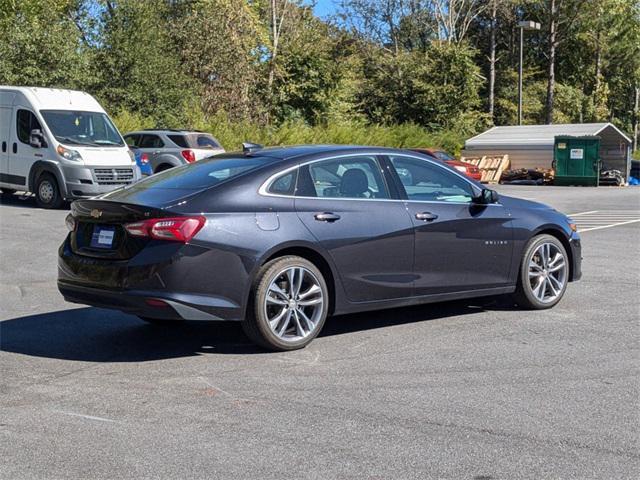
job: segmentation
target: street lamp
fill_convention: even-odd
[[[523,40],[524,30],[541,30],[541,24],[537,22],[529,21],[521,21],[518,23],[518,27],[520,30],[520,41],[519,64],[519,76],[518,99],[518,125],[522,125],[522,102],[523,80]]]

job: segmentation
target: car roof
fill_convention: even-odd
[[[208,132],[205,132],[197,130],[172,129],[171,129],[144,129],[138,130],[128,132],[124,135],[138,134],[153,133],[172,133],[193,134],[203,134],[212,135]]]
[[[398,154],[403,153],[410,153],[406,150],[398,148],[354,145],[296,145],[290,146],[268,147],[257,149],[249,153],[245,153],[238,151],[220,155],[226,157],[235,157],[242,155],[249,157],[267,157],[276,160],[286,160],[301,157],[330,154],[336,155],[354,153],[394,153]]]

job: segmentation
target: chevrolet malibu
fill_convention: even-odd
[[[568,283],[581,277],[581,243],[572,220],[546,205],[496,194],[444,164],[418,153],[395,149],[352,146],[303,146],[265,149],[248,144],[243,152],[225,154],[169,170],[94,199],[74,201],[67,219],[69,234],[59,250],[58,288],[67,301],[121,310],[151,323],[164,325],[187,320],[221,320],[240,321],[246,334],[256,343],[271,350],[291,350],[306,346],[321,330],[327,316],[472,297],[512,294],[517,304],[524,309],[547,309],[561,301]]]

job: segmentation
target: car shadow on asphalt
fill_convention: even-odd
[[[146,324],[135,317],[115,311],[89,307],[33,315],[10,319],[0,322],[0,350],[31,356],[90,362],[136,362],[193,356],[203,354],[261,354],[270,353],[253,345],[245,336],[238,322],[180,322],[173,326],[158,326]],[[514,306],[500,297],[466,301],[449,302],[331,317],[327,321],[319,337],[334,336],[410,323],[414,323],[477,313],[489,310],[511,310]]]

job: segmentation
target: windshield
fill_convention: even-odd
[[[40,112],[55,138],[61,143],[73,145],[98,146],[123,146],[125,145],[118,131],[106,114],[97,112],[60,110],[44,110]]]

